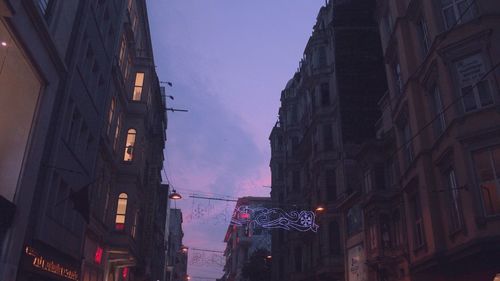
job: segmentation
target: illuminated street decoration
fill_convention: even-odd
[[[26,246],[25,250],[25,254],[33,259],[31,263],[35,267],[43,271],[51,273],[69,280],[78,281],[79,277],[78,273],[75,269],[71,269],[48,258],[38,253],[38,251],[32,247]]]
[[[241,205],[235,209],[231,222],[232,225],[256,227],[269,228],[271,229],[276,228],[288,230],[294,230],[302,232],[312,231],[316,232],[319,227],[315,222],[315,214],[313,211],[301,210],[286,211],[282,209],[278,208],[252,207],[245,205]]]
[[[189,265],[192,266],[200,266],[213,267],[215,266],[220,267],[224,266],[225,262],[225,258],[222,253],[208,253],[201,251],[195,251],[191,253],[190,252],[189,261]]]

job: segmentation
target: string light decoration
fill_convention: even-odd
[[[189,265],[192,266],[202,266],[211,267],[215,266],[219,267],[223,267],[225,262],[224,256],[221,254],[217,254],[213,253],[209,254],[204,252],[195,252],[190,255]]]
[[[223,251],[206,250],[204,249],[191,248],[188,264],[192,266],[219,267],[223,267],[225,264],[225,259],[223,255]]]
[[[213,197],[206,197],[195,195],[189,196],[193,198],[192,209],[191,213],[187,216],[189,221],[195,220],[199,220],[204,223],[217,224],[221,223],[240,226],[254,229],[259,227],[267,229],[275,229],[294,230],[302,232],[312,231],[316,233],[319,227],[315,222],[316,216],[315,211],[303,210],[295,210],[287,211],[281,208],[270,208],[259,206],[240,205],[235,208],[232,216],[229,215],[228,202],[236,202],[237,200],[233,199]],[[212,204],[215,201],[225,201],[226,205],[225,209],[217,208]],[[195,199],[205,199],[209,201],[206,204],[196,203]]]
[[[302,232],[312,231],[316,233],[319,227],[315,222],[315,214],[313,211],[301,210],[286,211],[280,208],[252,207],[254,206],[241,205],[235,209],[231,222],[232,225],[243,226],[249,226],[253,228],[258,227],[269,229],[275,229],[294,230]]]

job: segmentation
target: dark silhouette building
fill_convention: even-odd
[[[165,103],[155,70],[145,0],[113,1],[40,0],[32,1],[0,0],[0,39],[1,122],[0,183],[0,211],[2,218],[0,224],[0,279],[8,281],[21,280],[68,280],[99,281],[164,280],[165,230],[168,190],[160,185],[166,124]]]
[[[340,206],[350,199],[359,189],[356,176],[356,156],[364,141],[375,137],[375,122],[381,117],[377,102],[386,91],[386,81],[377,25],[374,19],[375,1],[361,1],[329,1],[320,10],[298,70],[282,92],[279,119],[270,135],[271,146],[272,198],[275,204],[289,209],[296,207],[311,209],[321,206],[325,209],[316,217],[320,228],[316,234],[280,230],[274,231],[272,245],[273,269],[273,280],[345,280],[344,267],[349,250],[357,245],[352,241],[346,241],[346,227]]]

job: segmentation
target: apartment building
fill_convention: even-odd
[[[373,16],[376,1],[329,1],[321,8],[298,69],[281,94],[281,107],[279,111],[279,118],[270,135],[271,148],[272,196],[273,204],[289,210],[300,209],[314,210],[321,206],[316,217],[319,228],[317,233],[279,230],[273,231],[272,245],[273,269],[273,280],[344,280],[347,273],[344,269],[349,252],[358,250],[363,241],[351,236],[360,233],[360,213],[355,209],[350,214],[355,225],[349,225],[351,231],[346,233],[347,223],[344,219],[343,211],[360,189],[357,177],[357,155],[364,141],[375,137],[375,124],[381,115],[377,102],[386,91],[386,82],[377,24]]]
[[[17,125],[20,133],[2,137],[2,143],[15,145],[18,149],[2,152],[1,164],[9,167],[9,174],[2,175],[2,214],[10,214],[2,225],[0,280],[69,280],[100,281],[163,280],[165,265],[151,258],[158,255],[157,246],[164,250],[165,232],[167,200],[158,197],[169,193],[160,185],[166,124],[165,103],[155,70],[145,1],[69,1],[44,0],[28,1],[0,0],[2,31],[2,59],[5,63],[0,76],[3,85],[8,85],[12,92],[7,95],[2,92],[2,99],[10,100],[12,105],[6,105],[6,118],[2,118],[2,130],[10,131]]]
[[[266,229],[254,223],[248,223],[252,221],[254,215],[253,210],[257,210],[260,208],[267,208],[271,207],[271,201],[269,197],[259,197],[247,196],[238,198],[233,215],[233,219],[247,223],[239,225],[232,223],[228,226],[224,240],[226,247],[224,254],[226,259],[224,267],[224,274],[221,280],[232,281],[242,281],[247,279],[243,275],[242,269],[249,260],[252,254],[259,250],[271,251],[271,234],[269,229]],[[242,208],[247,209],[249,212],[239,212]],[[270,261],[270,257],[267,259]]]
[[[395,208],[387,210],[385,217],[374,217],[373,229],[365,234],[379,248],[386,248],[399,253],[377,254],[372,261],[372,273],[385,280],[492,280],[498,272],[500,222],[498,218],[500,202],[498,174],[500,131],[498,110],[499,96],[499,27],[500,3],[496,1],[453,0],[427,1],[407,0],[403,1],[379,0],[375,14],[379,25],[390,93],[384,99],[387,109],[388,130],[394,143],[392,147],[393,163],[397,163],[396,199],[391,202]],[[397,230],[404,223],[399,235]]]

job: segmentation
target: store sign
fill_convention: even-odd
[[[25,254],[32,259],[31,264],[36,268],[45,272],[49,272],[50,273],[69,280],[78,281],[79,279],[77,270],[69,268],[43,255],[38,253],[38,252],[34,247],[26,246],[25,250]]]

